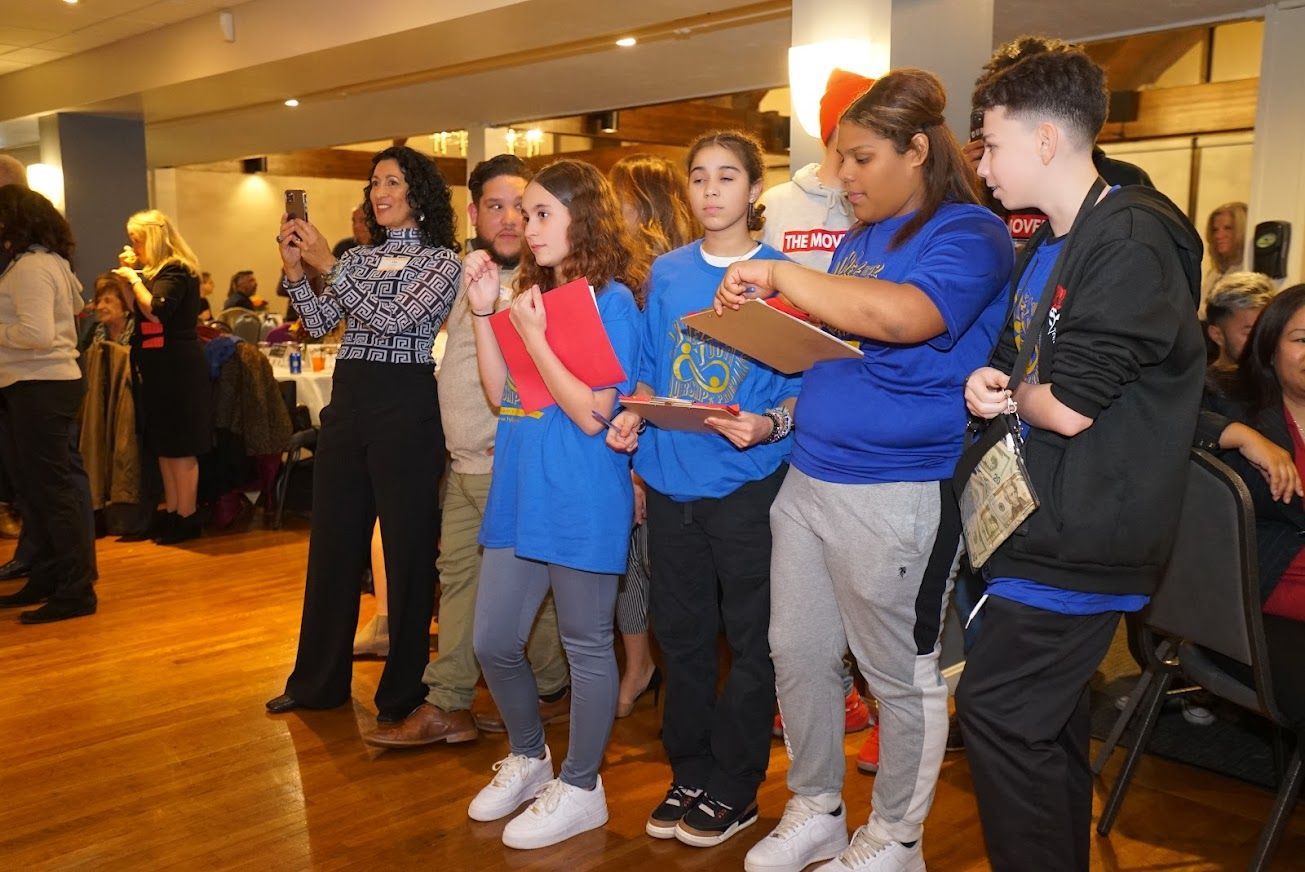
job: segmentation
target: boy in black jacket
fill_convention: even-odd
[[[1199,236],[1180,210],[1157,191],[1140,187],[1111,189],[1099,182],[1091,151],[1106,114],[1108,98],[1102,70],[1077,47],[1065,46],[1023,59],[979,84],[973,104],[984,109],[984,154],[978,172],[1007,209],[1037,208],[1049,216],[1022,254],[1015,276],[1012,315],[991,363],[969,377],[965,395],[971,413],[990,419],[1014,401],[1027,430],[1025,460],[1041,505],[984,567],[989,581],[978,638],[968,657],[957,700],[990,859],[994,870],[1089,870],[1090,788],[1088,682],[1110,645],[1120,614],[1146,605],[1170,553],[1204,379],[1204,346],[1196,313],[1202,248]],[[1011,368],[1024,341],[1037,344],[1013,398],[1007,390]],[[1037,335],[1025,335],[1042,295],[1052,294],[1049,315]]]

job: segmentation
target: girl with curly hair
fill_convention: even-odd
[[[641,238],[651,258],[655,258],[667,252],[684,246],[701,234],[701,228],[693,216],[686,195],[687,185],[683,170],[676,164],[664,158],[649,154],[635,154],[621,159],[609,170],[609,176],[620,205],[624,220],[633,233]]]
[[[70,268],[74,242],[67,222],[44,196],[17,185],[0,186],[0,412],[5,420],[0,432],[5,466],[22,501],[23,534],[34,546],[28,579],[21,590],[0,598],[0,608],[40,606],[20,614],[21,623],[41,623],[92,614],[96,610],[94,528],[86,475],[72,437],[84,388],[78,363],[76,315],[82,308],[81,285]]]
[[[509,315],[556,403],[540,411],[524,411],[489,323],[499,291],[499,270],[486,251],[475,251],[465,262],[463,281],[473,316],[479,369],[488,398],[502,408],[495,444],[494,474],[480,536],[484,550],[474,622],[474,649],[510,737],[510,755],[495,765],[496,777],[472,800],[468,815],[482,822],[506,817],[526,800],[538,796],[528,810],[507,824],[502,837],[506,845],[521,849],[543,847],[605,824],[609,816],[599,770],[615,714],[618,676],[613,647],[613,618],[618,574],[625,569],[633,499],[628,457],[606,450],[597,414],[611,416],[618,394],[632,390],[640,345],[641,319],[631,288],[643,286],[647,266],[630,255],[631,242],[610,184],[594,166],[563,159],[544,168],[528,185],[523,195],[527,249],[524,253]],[[568,281],[585,277],[595,290],[597,309],[626,376],[619,384],[592,388],[564,366],[547,343],[543,294]],[[572,678],[573,697],[568,755],[556,779],[544,734],[535,679],[523,651],[541,602],[551,589]]]
[[[353,636],[359,612],[359,580],[367,566],[373,522],[379,517],[384,533],[390,650],[375,696],[379,722],[399,722],[426,699],[422,674],[429,659],[429,628],[433,607],[438,516],[437,487],[444,463],[444,447],[431,354],[433,341],[454,300],[460,268],[449,189],[432,160],[407,147],[393,147],[376,154],[365,194],[365,214],[374,244],[352,248],[336,260],[319,230],[303,219],[285,219],[277,238],[284,271],[283,285],[311,336],[321,336],[348,320],[334,373],[331,403],[323,410],[314,463],[313,505],[305,597],[297,659],[284,694],[266,703],[274,714],[298,708],[331,708],[350,701]],[[325,276],[323,291],[316,293],[308,282],[308,268]]]

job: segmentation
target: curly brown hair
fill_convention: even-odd
[[[902,68],[891,72],[878,80],[873,87],[850,106],[842,117],[842,122],[865,128],[890,141],[898,154],[905,154],[912,146],[915,135],[923,135],[929,143],[923,169],[924,197],[921,208],[894,233],[890,247],[895,249],[903,244],[932,219],[942,205],[948,202],[976,204],[980,203],[978,177],[963,156],[958,142],[947,125],[943,114],[946,104],[946,96],[941,81],[932,73],[920,69]]]
[[[1001,106],[1010,114],[1050,115],[1063,121],[1082,147],[1091,148],[1107,118],[1109,94],[1102,68],[1088,56],[1081,46],[1033,37],[1021,37],[998,50],[978,81],[971,101],[975,110],[986,110]]]
[[[517,295],[535,285],[546,292],[560,284],[559,275],[571,278],[585,277],[599,293],[609,281],[616,280],[630,288],[640,306],[649,268],[649,261],[645,247],[625,226],[613,187],[596,167],[578,160],[562,159],[550,164],[536,174],[530,184],[539,185],[559,200],[568,211],[570,221],[567,231],[568,255],[555,267],[540,267],[528,246],[524,247],[514,291]]]
[[[15,257],[38,245],[63,258],[72,266],[75,242],[68,222],[49,200],[41,194],[19,185],[0,186],[0,249],[6,249]]]
[[[638,215],[639,230],[652,258],[685,245],[697,238],[701,233],[687,200],[687,182],[683,172],[675,163],[653,154],[634,154],[621,159],[609,170],[609,177],[620,201],[628,201]]]

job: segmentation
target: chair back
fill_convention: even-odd
[[[1264,636],[1255,547],[1254,508],[1248,489],[1236,472],[1204,450],[1192,449],[1174,549],[1145,618],[1149,629],[1217,653],[1251,668],[1254,678],[1254,690],[1265,713],[1274,712]]]
[[[262,338],[262,320],[257,314],[247,313],[237,317],[232,325],[232,332],[245,341],[256,345]]]

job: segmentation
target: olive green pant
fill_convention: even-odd
[[[481,672],[473,648],[473,626],[482,551],[477,541],[485,510],[492,476],[488,474],[468,474],[450,471],[442,514],[440,554],[437,563],[440,576],[438,654],[426,668],[423,679],[429,690],[426,701],[447,711],[469,710]],[[554,694],[568,685],[568,672],[560,643],[555,606],[551,594],[544,600],[528,642],[527,654],[541,697]]]

